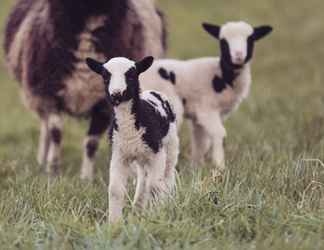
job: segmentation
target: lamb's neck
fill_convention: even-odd
[[[247,63],[241,67],[236,67],[230,66],[225,63],[221,60],[220,65],[223,80],[234,89],[240,89],[242,84],[245,85],[249,85],[250,81],[251,81],[250,70],[250,63]]]
[[[250,89],[251,81],[251,73],[250,64],[248,63],[241,68],[235,71],[236,77],[233,82],[233,83],[232,87],[234,92],[239,98],[243,99],[247,97],[249,93]]]
[[[135,128],[139,129],[138,119],[137,119],[141,112],[140,101],[139,96],[138,98],[134,98],[126,102],[124,102],[120,104],[114,108],[116,122],[118,127],[118,130],[123,130],[127,131],[127,130]]]
[[[135,124],[136,120],[133,107],[134,103],[133,100],[129,100],[131,101],[124,102],[115,107],[114,108],[115,117],[116,123],[118,127],[118,131],[121,131],[122,134],[124,130],[125,131],[126,131],[135,127]]]

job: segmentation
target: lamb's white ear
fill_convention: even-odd
[[[86,58],[86,62],[89,68],[96,73],[101,75],[103,71],[103,64],[91,58]]]
[[[135,63],[137,72],[138,72],[138,74],[145,72],[153,63],[154,59],[152,56],[147,56],[149,57],[146,57],[140,61]]]
[[[252,34],[254,40],[258,40],[264,37],[270,33],[271,33],[273,29],[272,27],[267,25],[262,25],[264,26],[259,26],[254,28],[253,36]]]
[[[221,27],[220,26],[207,23],[203,23],[202,25],[205,30],[210,34],[217,39],[219,39]]]

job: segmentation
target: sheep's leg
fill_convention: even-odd
[[[139,209],[143,209],[146,205],[147,198],[147,193],[145,192],[146,184],[146,174],[145,170],[143,166],[137,164],[136,166],[137,176],[136,189],[134,199],[133,206]]]
[[[119,221],[122,217],[122,211],[124,207],[125,201],[125,196],[127,192],[127,183],[130,169],[121,158],[117,152],[113,152],[110,166],[109,189],[109,223],[113,224]]]
[[[219,114],[217,113],[207,112],[203,115],[199,115],[199,123],[206,131],[212,142],[212,161],[216,168],[214,174],[218,176],[219,175],[220,175],[224,172],[225,168],[225,159],[224,154],[223,141],[226,136],[226,131],[223,125],[222,120]]]
[[[110,117],[107,113],[101,112],[94,112],[91,117],[90,126],[85,139],[84,140],[84,146],[83,159],[81,167],[81,171],[80,178],[83,180],[93,180],[95,159],[99,144],[100,139],[102,135],[107,129],[110,123]]]
[[[146,195],[151,198],[149,199],[150,203],[154,205],[155,204],[159,202],[164,198],[171,194],[172,190],[169,189],[167,181],[165,177],[166,165],[166,153],[164,149],[160,149],[162,150],[156,154],[154,158],[149,165],[145,166],[145,170],[147,171],[146,192]]]
[[[49,117],[48,121],[48,125],[50,134],[50,139],[48,157],[45,172],[48,174],[57,176],[58,174],[59,176],[59,166],[61,159],[61,146],[62,136],[63,120],[60,114],[51,114]]]
[[[191,125],[191,130],[192,134],[191,139],[191,144],[192,162],[195,167],[197,167],[201,164],[203,163],[205,155],[206,155],[211,146],[211,142],[210,137],[207,132],[203,126],[192,120]]]
[[[175,190],[176,186],[176,166],[178,161],[179,151],[179,138],[177,134],[177,130],[176,126],[171,126],[169,132],[169,141],[166,146],[166,163],[165,176],[168,187],[168,189],[172,192]]]
[[[50,142],[50,134],[48,125],[48,121],[46,119],[42,119],[41,122],[40,134],[39,141],[39,145],[37,157],[37,160],[40,166],[44,167],[47,161],[48,154]]]

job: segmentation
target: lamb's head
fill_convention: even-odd
[[[255,27],[254,28],[246,22],[239,21],[241,22],[229,22],[221,26],[205,23],[203,23],[203,27],[207,32],[220,41],[221,57],[222,63],[223,63],[234,68],[241,68],[245,64],[250,61],[253,55],[254,45],[255,41],[259,40],[267,35],[272,31],[272,27],[267,25]]]
[[[119,105],[120,103],[128,101],[134,98],[138,98],[140,90],[139,83],[139,75],[148,69],[152,65],[153,61],[153,57],[149,56],[140,61],[136,62],[123,57],[116,57],[111,59],[105,63],[101,63],[93,59],[89,58],[86,59],[86,62],[89,68],[98,74],[102,76],[105,87],[106,94],[109,101],[115,106]]]

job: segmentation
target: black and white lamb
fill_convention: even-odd
[[[8,19],[5,34],[4,47],[8,66],[16,78],[20,82],[25,102],[30,109],[37,114],[40,119],[41,125],[38,159],[39,163],[45,167],[47,173],[58,174],[59,168],[63,122],[63,115],[67,114],[77,117],[83,116],[91,118],[90,124],[84,144],[84,156],[81,173],[81,178],[92,178],[94,161],[99,139],[108,126],[110,121],[112,111],[105,101],[103,87],[99,77],[90,73],[91,72],[84,63],[85,57],[92,57],[101,60],[118,56],[123,56],[138,60],[148,54],[159,57],[164,54],[166,42],[166,33],[162,13],[156,9],[153,0],[81,0],[77,1],[67,0],[19,0],[15,5]]]
[[[221,26],[209,24],[203,24],[204,29],[214,37],[220,41],[220,47],[221,53],[220,58],[201,58],[184,61],[169,59],[156,60],[153,65],[143,76],[143,85],[147,82],[152,82],[160,86],[168,83],[174,87],[179,96],[183,100],[185,116],[191,120],[192,128],[192,155],[193,159],[196,164],[201,162],[210,148],[212,149],[212,160],[216,168],[215,172],[217,175],[222,173],[225,167],[223,140],[226,135],[226,131],[223,124],[225,118],[234,110],[238,107],[242,100],[248,96],[251,82],[250,62],[253,54],[254,43],[268,34],[273,30],[270,26],[262,26],[254,28],[246,22],[229,22]]]
[[[175,114],[170,104],[165,96],[158,92],[154,91],[147,91],[141,92],[139,84],[139,75],[145,71],[152,65],[153,57],[147,57],[138,62],[135,62],[123,57],[118,57],[109,60],[107,63],[103,64],[88,58],[87,63],[90,69],[102,76],[108,102],[112,104],[114,117],[110,133],[110,140],[112,144],[112,154],[110,166],[109,199],[109,220],[112,224],[121,218],[127,191],[127,186],[128,178],[135,174],[137,177],[137,182],[134,200],[134,205],[140,208],[144,208],[149,201],[156,201],[173,193],[175,186],[175,180],[176,168],[179,150],[179,144]]]

